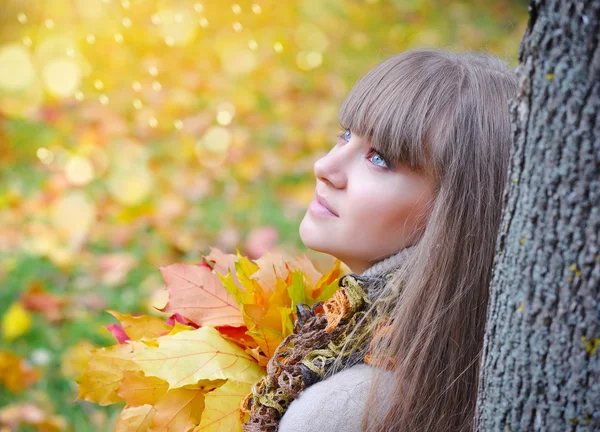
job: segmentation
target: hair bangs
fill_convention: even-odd
[[[444,129],[444,120],[452,116],[449,107],[455,104],[458,92],[450,91],[446,82],[443,87],[439,81],[442,74],[432,72],[432,67],[416,56],[406,57],[399,55],[380,64],[369,72],[355,84],[341,105],[338,118],[342,128],[349,129],[354,133],[369,140],[371,147],[391,163],[408,165],[413,169],[423,171],[438,172],[441,166],[440,156],[433,153],[441,149],[433,147],[432,138],[440,135],[440,128]]]

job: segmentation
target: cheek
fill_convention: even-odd
[[[370,239],[376,239],[383,244],[391,243],[396,245],[411,236],[413,232],[421,226],[429,197],[421,191],[421,195],[401,185],[396,187],[379,188],[379,192],[375,193],[371,190],[356,194],[356,198],[353,202],[353,224],[356,230]]]
[[[392,227],[402,215],[396,194],[391,194],[381,190],[381,188],[365,188],[357,191],[352,197],[351,206],[352,224],[357,231],[367,233],[371,236],[376,232],[384,232]]]

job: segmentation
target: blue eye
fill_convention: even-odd
[[[373,149],[371,148],[368,154],[368,155],[367,159],[374,160],[375,156],[379,158],[382,164],[383,165],[381,165],[376,162],[372,162],[377,166],[385,169],[389,169],[389,166],[383,157]]]
[[[367,154],[367,159],[371,161],[374,165],[385,170],[391,169],[391,165],[387,162],[385,158],[373,148],[370,148]],[[337,137],[349,142],[352,136],[350,129],[345,129],[345,131],[339,134]],[[379,158],[381,162],[374,162],[371,160],[374,156]]]

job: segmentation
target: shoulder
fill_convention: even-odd
[[[341,371],[324,380],[309,387],[300,394],[298,398],[291,403],[281,420],[279,426],[279,432],[309,432],[327,430],[342,430],[346,432],[360,431],[364,408],[369,393],[375,367],[362,363]],[[391,382],[385,374],[392,376],[392,372],[383,371],[384,375],[382,382]],[[386,389],[381,389],[384,393]]]

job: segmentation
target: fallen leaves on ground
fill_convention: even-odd
[[[26,360],[9,351],[0,351],[0,384],[7,388],[11,392],[16,394],[20,393],[38,380],[39,376],[38,370],[33,368],[27,364]]]

